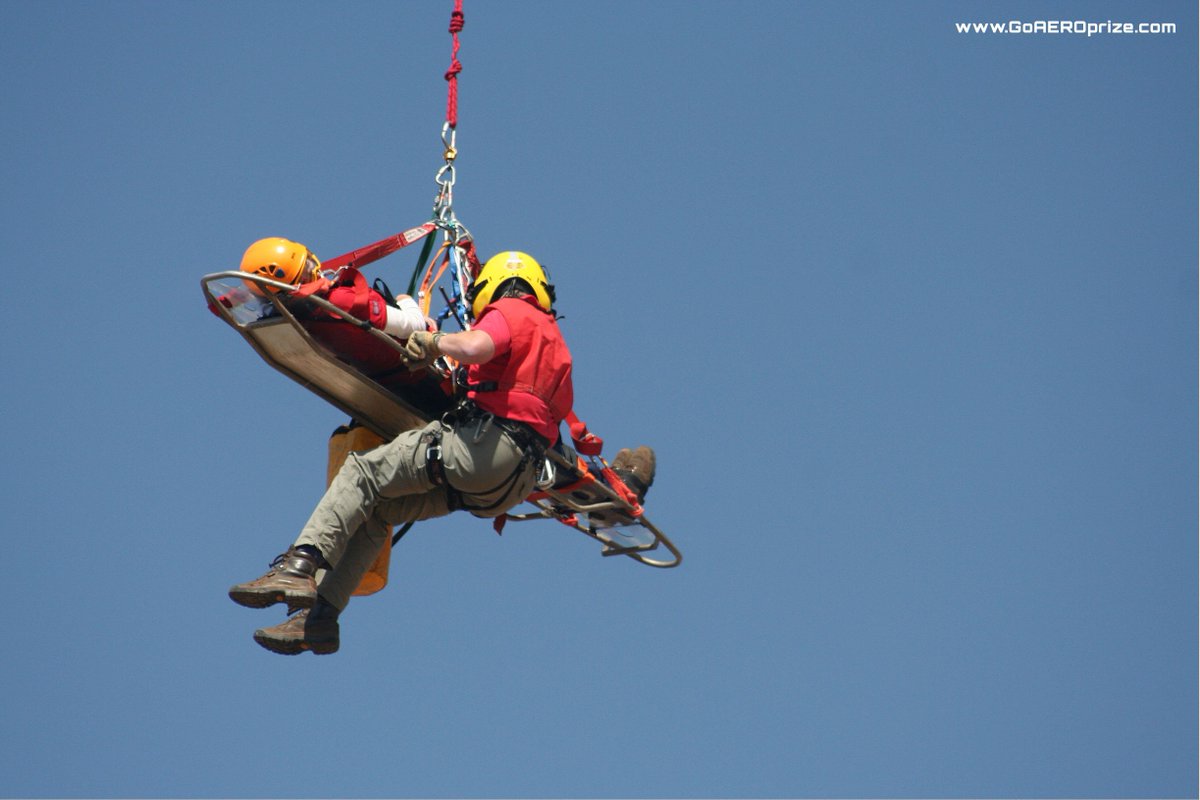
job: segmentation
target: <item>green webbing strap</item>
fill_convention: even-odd
[[[425,239],[417,264],[412,274],[408,288],[407,294],[411,297],[415,298],[418,280],[425,267],[432,250],[433,242],[435,237],[429,234]]]

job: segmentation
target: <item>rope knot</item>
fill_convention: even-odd
[[[445,72],[444,77],[446,81],[453,81],[462,70],[462,66],[456,57],[452,62],[449,69]]]
[[[456,10],[451,12],[451,17],[449,27],[449,32],[452,34],[456,34],[462,31],[464,24],[464,17],[463,12],[459,10]]]

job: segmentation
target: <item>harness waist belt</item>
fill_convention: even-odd
[[[510,435],[516,444],[524,450],[531,450],[536,457],[541,458],[552,443],[526,423],[499,416],[485,410],[469,399],[463,399],[452,414],[454,418],[464,423],[490,417],[492,423]]]

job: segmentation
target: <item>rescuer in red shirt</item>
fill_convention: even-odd
[[[392,526],[464,510],[481,517],[498,517],[524,500],[532,491],[547,449],[558,441],[560,424],[572,409],[571,357],[553,314],[554,290],[541,266],[529,255],[511,250],[490,258],[477,276],[469,298],[475,322],[471,330],[453,333],[419,331],[409,336],[410,369],[423,368],[443,354],[465,366],[466,397],[453,412],[423,428],[407,431],[377,448],[349,455],[292,547],[261,578],[230,588],[229,595],[238,604],[258,608],[284,602],[295,612],[285,623],[256,631],[255,640],[265,648],[283,654],[335,652],[339,646],[338,616],[391,534]],[[647,447],[619,452],[613,466],[642,497],[654,478],[654,452]],[[319,569],[326,570],[317,585]]]

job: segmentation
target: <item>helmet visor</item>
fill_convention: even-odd
[[[311,252],[307,252],[305,258],[301,271],[297,278],[296,284],[299,285],[315,280],[321,276],[321,264]]]

